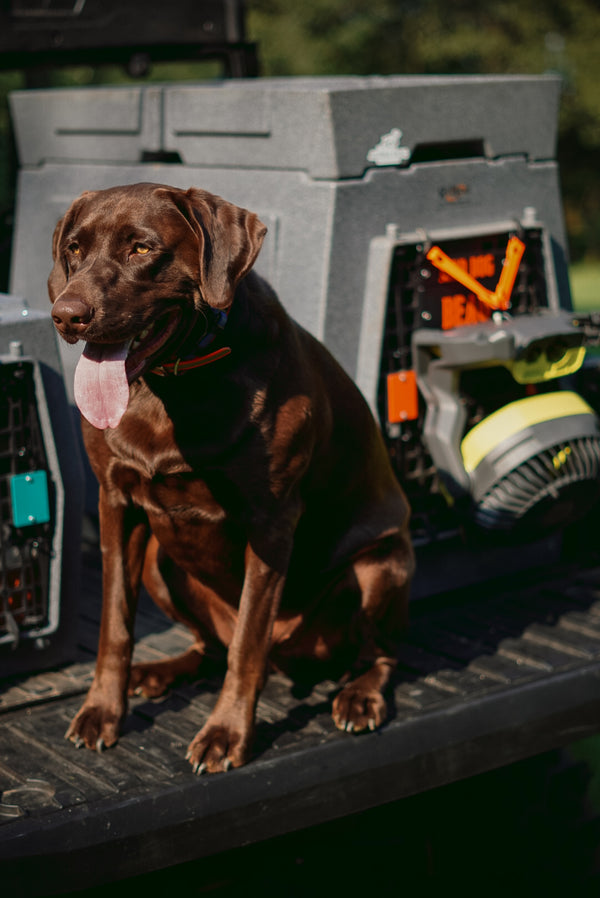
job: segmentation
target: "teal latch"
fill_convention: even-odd
[[[47,475],[45,470],[38,470],[12,476],[10,482],[13,518],[14,527],[23,527],[46,523],[50,520]]]

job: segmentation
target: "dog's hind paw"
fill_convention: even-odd
[[[128,687],[128,695],[143,695],[148,698],[155,698],[164,694],[177,680],[196,676],[204,656],[194,645],[179,656],[154,662],[137,663],[132,665]]]
[[[156,698],[165,694],[173,682],[175,678],[167,675],[167,671],[156,670],[156,665],[150,664],[137,664],[132,667],[128,688],[129,696],[142,695],[148,698]]]

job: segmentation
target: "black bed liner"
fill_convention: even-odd
[[[80,658],[64,668],[0,683],[0,866],[3,888],[19,888],[24,893],[52,894],[131,876],[249,844],[399,799],[571,743],[597,731],[600,718],[600,568],[596,560],[584,566],[566,563],[520,576],[517,590],[510,578],[417,602],[390,704],[390,721],[377,733],[359,737],[337,732],[328,713],[336,685],[328,681],[303,694],[282,676],[272,675],[260,701],[255,756],[248,766],[221,775],[195,777],[184,757],[187,744],[207,717],[220,685],[220,676],[178,688],[161,701],[133,700],[119,746],[100,754],[74,748],[63,735],[91,679],[100,608],[100,572],[97,554],[89,552],[84,565],[85,601],[81,619]],[[180,650],[189,640],[183,628],[172,626],[145,601],[138,615],[138,659],[160,657]]]

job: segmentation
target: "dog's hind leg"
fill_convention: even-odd
[[[414,565],[412,551],[408,543],[402,539],[382,558],[383,546],[359,557],[353,564],[353,572],[361,592],[361,604],[355,623],[355,637],[359,642],[359,652],[355,668],[356,676],[345,685],[333,702],[332,715],[334,722],[339,729],[356,733],[366,730],[374,730],[383,723],[388,714],[385,692],[397,663],[398,644],[408,624],[408,593]]]
[[[159,661],[136,663],[131,666],[128,690],[129,695],[140,694],[153,698],[161,695],[177,680],[195,678],[198,674],[204,659],[208,635],[203,633],[199,623],[182,607],[184,603],[177,601],[177,591],[183,590],[188,579],[182,571],[177,578],[169,577],[169,585],[164,577],[158,559],[160,550],[156,540],[151,538],[146,554],[143,573],[143,584],[155,603],[169,618],[186,626],[194,636],[194,643],[185,651],[179,655]],[[171,584],[172,579],[179,582]],[[171,574],[176,569],[172,566]]]

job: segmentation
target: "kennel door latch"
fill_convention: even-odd
[[[38,470],[25,473],[13,475],[10,480],[13,523],[17,528],[46,523],[50,520],[50,514],[47,475],[45,470]]]

